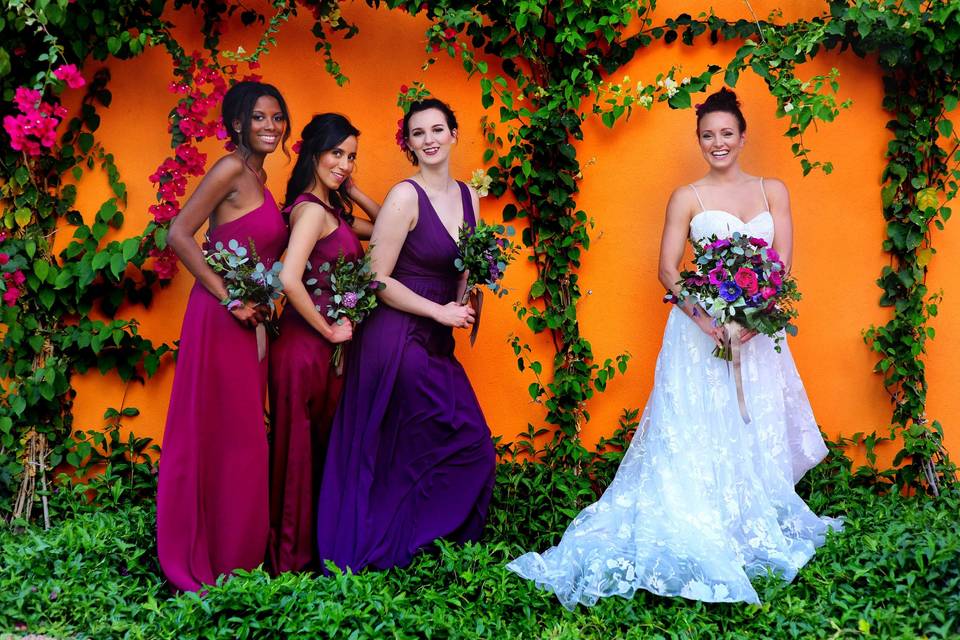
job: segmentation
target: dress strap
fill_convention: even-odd
[[[473,208],[472,199],[470,191],[466,184],[460,181],[456,181],[459,187],[461,192],[464,224],[467,224],[470,228],[474,228],[476,225],[476,214]]]
[[[689,185],[693,191],[701,207],[701,212],[706,210],[706,209],[699,193],[695,186],[692,184]]]
[[[765,210],[769,212],[770,208],[768,200],[765,191],[764,186],[763,177],[760,177],[760,187],[764,202]]]
[[[294,207],[304,202],[309,202],[317,204],[327,211],[339,217],[344,217],[343,212],[337,209],[331,207],[314,194],[309,192],[304,192],[297,196],[293,202],[288,206],[284,208],[281,212],[286,222],[289,224],[289,218]]]

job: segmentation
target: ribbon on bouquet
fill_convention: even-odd
[[[741,350],[742,344],[740,338],[740,334],[743,326],[736,322],[729,322],[724,325],[726,337],[725,338],[725,347],[730,355],[733,366],[733,371],[740,414],[745,424],[749,424],[751,421],[746,405],[742,377]]]
[[[472,296],[474,299],[475,321],[472,328],[470,336],[470,340],[471,348],[475,343],[476,338],[479,329],[483,299],[483,290],[474,286],[467,288],[461,298],[460,305],[466,305]]]
[[[267,344],[266,325],[261,322],[256,325],[255,329],[258,357],[258,362],[262,362],[266,356]]]

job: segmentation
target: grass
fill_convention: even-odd
[[[51,531],[0,529],[0,633],[43,634],[60,638],[531,638],[571,639],[588,638],[960,638],[960,498],[954,488],[938,499],[878,493],[876,486],[861,486],[849,472],[849,461],[838,459],[816,470],[800,489],[817,512],[847,517],[844,533],[832,535],[791,585],[772,577],[756,582],[763,605],[710,604],[655,597],[642,592],[632,599],[606,598],[595,607],[566,611],[550,596],[505,570],[503,565],[518,553],[556,540],[568,518],[560,509],[565,497],[582,496],[588,483],[580,477],[541,466],[501,465],[493,514],[483,543],[459,547],[439,543],[436,553],[421,555],[409,569],[322,578],[289,574],[273,579],[261,570],[241,574],[213,588],[202,598],[193,593],[171,597],[156,564],[153,505],[125,503],[123,491],[113,489],[111,503],[96,509],[82,506]]]

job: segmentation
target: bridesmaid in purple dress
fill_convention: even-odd
[[[350,179],[357,154],[359,131],[342,115],[329,113],[315,116],[303,130],[300,154],[287,186],[284,214],[289,217],[290,237],[280,276],[288,300],[280,320],[280,335],[270,348],[269,394],[272,416],[270,488],[270,537],[267,555],[272,572],[318,569],[315,539],[316,509],[319,483],[330,427],[342,387],[343,378],[335,374],[331,361],[334,345],[351,339],[351,323],[329,324],[326,313],[330,306],[329,273],[317,270],[324,262],[334,263],[340,255],[351,261],[364,255],[359,238],[369,239],[373,223],[352,216],[354,201],[374,220],[380,207],[358,189]]]
[[[387,287],[380,293],[381,304],[359,328],[347,364],[346,386],[334,421],[320,491],[317,538],[320,558],[357,572],[366,567],[381,569],[408,565],[415,554],[439,537],[459,541],[477,540],[483,529],[494,482],[495,454],[486,422],[464,371],[454,356],[453,327],[467,328],[475,321],[473,308],[457,304],[466,282],[453,264],[458,254],[456,239],[460,225],[474,226],[479,197],[467,186],[449,177],[449,153],[457,138],[457,124],[451,109],[439,100],[431,99],[413,104],[403,121],[403,133],[411,160],[421,172],[392,188],[381,209],[371,239],[372,267]]]
[[[191,292],[183,321],[178,358],[163,441],[157,503],[157,541],[160,566],[173,588],[193,592],[238,568],[253,569],[263,561],[268,532],[268,452],[264,418],[267,361],[259,361],[254,327],[263,320],[262,310],[242,301],[229,299],[223,281],[206,263],[193,234],[209,219],[209,241],[253,243],[262,262],[269,265],[279,258],[288,236],[278,206],[265,186],[264,158],[289,137],[287,108],[281,95],[272,85],[242,81],[231,88],[223,99],[222,116],[237,150],[222,158],[210,169],[169,229],[168,242],[197,281]]]

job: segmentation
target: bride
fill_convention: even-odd
[[[840,529],[840,521],[815,515],[795,492],[794,484],[827,453],[786,341],[778,354],[770,337],[743,332],[742,375],[751,423],[745,424],[739,411],[736,392],[726,363],[710,353],[726,337],[701,307],[690,301],[671,309],[656,366],[654,386],[636,434],[612,483],[598,501],[585,509],[571,522],[559,545],[541,554],[530,552],[509,563],[507,568],[555,593],[565,608],[595,604],[600,597],[618,595],[629,598],[640,588],[656,594],[713,602],[760,601],[749,580],[773,570],[789,582],[812,556],[829,528]],[[710,170],[701,180],[675,189],[668,204],[660,251],[660,281],[676,295],[686,238],[726,237],[738,231],[770,242],[789,270],[792,252],[792,229],[788,191],[780,180],[751,177],[738,166],[747,125],[734,92],[722,88],[697,109],[697,133],[700,150]]]

